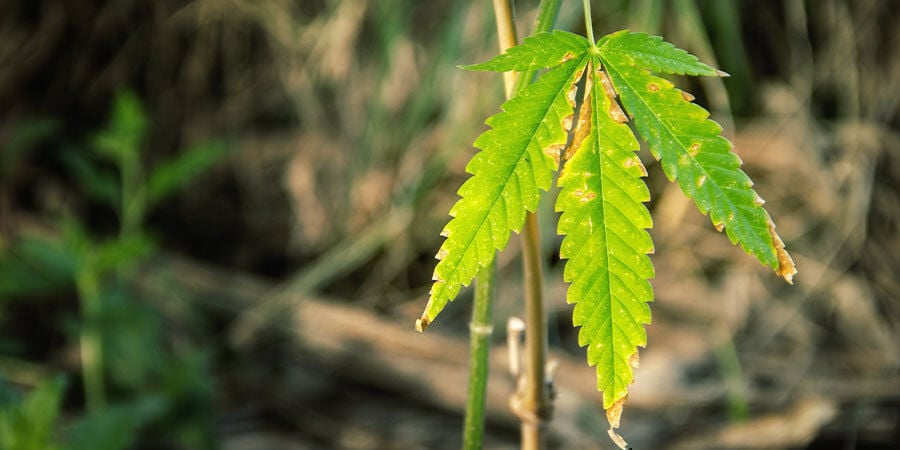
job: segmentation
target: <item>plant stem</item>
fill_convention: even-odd
[[[552,409],[550,392],[545,377],[547,346],[547,322],[543,306],[543,276],[539,224],[535,213],[528,213],[522,235],[526,328],[525,334],[526,364],[524,375],[524,383],[521,383],[514,402],[518,409],[517,414],[522,418],[521,433],[521,448],[527,450],[536,450],[544,447],[544,438],[543,428],[551,416]],[[561,0],[542,0],[532,34],[550,31],[553,27],[559,11]],[[516,30],[511,1],[494,0],[498,29]],[[518,92],[533,80],[535,71],[523,73],[518,80],[514,89],[507,88],[507,92]],[[497,8],[497,4],[506,4],[503,9]],[[501,11],[505,11],[504,16],[500,15]]]
[[[98,277],[92,267],[82,267],[76,277],[76,288],[81,306],[82,323],[79,340],[81,358],[83,383],[85,394],[85,399],[88,411],[97,411],[105,406],[105,389],[102,336],[98,323],[98,317],[102,308]]]
[[[550,394],[545,377],[546,356],[548,344],[547,339],[547,321],[543,303],[543,273],[541,253],[539,222],[535,213],[528,213],[522,235],[522,241],[526,321],[525,339],[526,357],[525,384],[519,395],[521,411],[529,420],[523,420],[521,428],[522,448],[528,450],[544,448],[544,425],[551,419],[552,409]]]
[[[121,211],[120,238],[134,238],[140,231],[144,214],[145,205],[144,190],[139,189],[141,181],[140,176],[141,170],[138,149],[133,149],[120,157],[119,166],[121,177]],[[120,277],[122,270],[118,270]]]
[[[592,20],[590,0],[583,0],[584,17],[586,29],[586,34],[592,48],[596,47],[592,25]]]
[[[561,4],[561,0],[542,0],[539,6],[539,10],[533,25],[532,35],[544,32],[548,32],[552,30],[556,22]]]
[[[532,35],[551,31],[556,21],[561,4],[561,0],[542,0],[539,5],[539,10],[533,25]],[[537,70],[523,72],[516,82],[513,92],[516,93],[532,82],[537,72]]]
[[[528,213],[522,236],[526,311],[526,347],[528,354],[528,368],[525,375],[525,382],[516,394],[521,410],[516,412],[522,417],[522,449],[535,450],[543,447],[543,423],[550,418],[550,397],[544,377],[547,348],[546,319],[543,309],[543,275],[540,251],[540,232],[537,218],[534,213]],[[491,329],[491,312],[493,296],[495,263],[479,271],[471,329],[469,388],[464,433],[464,449],[480,449],[482,444],[486,382],[489,365],[488,359]],[[517,30],[512,0],[493,0],[501,54],[518,43]],[[558,14],[561,0],[541,0],[533,33],[551,31]],[[525,72],[519,77],[513,72],[503,73],[507,100],[532,81],[536,72]]]
[[[494,278],[496,262],[492,261],[487,267],[481,269],[477,276],[472,319],[470,327],[469,383],[464,424],[463,447],[467,450],[480,450],[483,445],[483,433],[485,418],[486,387],[489,369],[490,346],[492,331],[492,310],[495,287]],[[493,3],[498,33],[499,49],[501,53],[518,44],[517,32],[512,0],[494,0]],[[515,92],[517,73],[507,72],[503,74],[506,99],[511,98]]]
[[[482,268],[477,277],[472,319],[470,327],[469,380],[464,427],[463,443],[466,450],[477,450],[482,448],[483,442],[483,432],[485,420],[486,388],[490,365],[489,361],[493,320],[492,315],[492,310],[495,287],[494,279],[495,269],[495,264],[491,263],[488,267]]]
[[[501,53],[518,44],[518,35],[515,17],[514,6],[512,0],[494,0],[493,4],[498,35],[499,48]],[[517,74],[512,71],[503,73],[505,91],[507,100],[510,98],[521,88],[516,85]]]

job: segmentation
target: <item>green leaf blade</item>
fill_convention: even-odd
[[[723,228],[732,243],[739,244],[748,253],[780,273],[781,259],[767,213],[762,207],[763,201],[752,188],[753,183],[740,168],[741,160],[732,150],[731,142],[719,135],[722,127],[708,119],[708,111],[686,99],[683,94],[670,83],[630,64],[627,58],[618,59],[600,55],[625,108],[634,119],[636,129],[649,146],[654,156],[659,159],[668,178],[677,182],[684,193],[694,200],[701,213],[708,214],[714,226],[719,230]]]
[[[633,368],[637,359],[637,348],[646,344],[644,325],[650,323],[651,317],[647,303],[653,300],[653,292],[648,280],[654,276],[654,270],[647,254],[653,251],[653,244],[646,229],[652,227],[652,220],[644,203],[649,200],[649,191],[641,178],[646,172],[635,153],[640,147],[627,125],[614,121],[607,112],[611,103],[600,84],[599,75],[595,72],[592,76],[592,87],[586,105],[590,105],[590,132],[565,166],[558,182],[562,188],[555,208],[562,213],[557,231],[565,236],[560,249],[560,256],[567,260],[564,270],[564,280],[570,283],[566,300],[576,305],[573,312],[573,324],[579,327],[579,345],[587,346],[588,364],[596,366],[598,389],[603,391],[605,410],[624,399],[633,380]]]
[[[552,32],[540,33],[525,39],[523,43],[512,48],[486,62],[472,65],[459,66],[463,69],[477,71],[493,71],[498,72],[535,70],[555,66],[563,62],[567,57],[577,59],[587,51],[590,45],[584,37],[565,31],[557,30]]]
[[[191,148],[180,155],[171,160],[167,161],[156,167],[148,177],[146,185],[148,203],[153,207],[213,166],[224,159],[230,148],[222,141],[210,141]]]
[[[472,175],[457,192],[462,196],[450,211],[451,219],[441,233],[447,238],[436,256],[439,260],[433,276],[434,281],[425,311],[419,323],[419,328],[426,327],[459,292],[462,286],[467,286],[475,276],[480,267],[486,267],[493,259],[496,253],[508,244],[511,232],[519,232],[523,226],[526,212],[537,208],[541,192],[549,189],[558,164],[552,153],[565,144],[567,135],[562,126],[562,119],[573,111],[566,95],[574,83],[578,70],[584,67],[587,57],[570,60],[551,70],[503,105],[503,111],[489,118],[487,122],[492,128],[484,132],[474,143],[481,151],[472,158],[465,169]]]
[[[604,37],[597,43],[601,53],[609,58],[624,59],[629,60],[639,67],[647,69],[653,72],[683,75],[728,76],[725,72],[717,70],[701,62],[697,58],[686,51],[678,48],[657,36],[652,36],[645,33],[633,33],[628,30],[623,30]]]

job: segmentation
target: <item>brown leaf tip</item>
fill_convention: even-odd
[[[610,407],[606,409],[606,414],[610,427],[608,430],[608,434],[610,438],[619,448],[623,450],[627,448],[627,442],[615,430],[619,428],[621,416],[627,396],[626,396],[613,403]]]
[[[798,272],[791,256],[785,249],[784,243],[775,230],[775,226],[770,217],[767,217],[769,234],[772,238],[776,253],[779,265],[779,267],[775,270],[776,274],[784,278],[789,284],[793,284],[793,276]]]
[[[422,318],[417,319],[415,323],[415,327],[418,332],[422,332],[428,327],[430,323],[430,319],[423,313],[424,314],[420,317]]]

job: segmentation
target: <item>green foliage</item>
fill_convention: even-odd
[[[50,450],[60,448],[54,444],[54,425],[59,413],[61,399],[65,384],[63,378],[57,378],[43,383],[21,400],[9,399],[0,403],[0,448],[7,450]]]
[[[120,213],[120,232],[113,236],[95,236],[86,224],[67,211],[57,225],[58,235],[20,236],[0,251],[0,308],[65,289],[77,291],[81,317],[75,328],[82,352],[82,371],[88,412],[63,429],[55,423],[61,389],[54,384],[41,385],[22,402],[7,407],[0,400],[0,449],[118,449],[131,447],[146,429],[159,426],[169,446],[178,441],[186,448],[214,448],[213,424],[202,418],[211,415],[211,393],[204,354],[180,344],[177,351],[167,350],[158,311],[150,304],[141,301],[126,283],[134,268],[155,252],[156,244],[142,224],[149,211],[217,163],[227,154],[227,147],[219,140],[200,144],[147,171],[141,162],[143,143],[146,138],[146,119],[138,97],[126,91],[115,99],[108,127],[96,134],[88,148],[69,147],[60,156],[89,199]],[[47,124],[28,132],[19,147],[28,145],[53,129]]]
[[[467,70],[492,71],[498,72],[515,71],[529,71],[558,65],[563,62],[565,58],[584,54],[589,47],[589,43],[582,37],[569,32],[557,30],[552,32],[542,33],[526,38],[523,44],[511,48],[506,52],[495,57],[488,62],[460,67]]]
[[[535,210],[541,190],[547,190],[565,142],[566,160],[557,184],[562,188],[556,207],[561,214],[558,231],[565,236],[559,254],[567,260],[563,278],[571,283],[566,299],[575,305],[572,322],[579,327],[579,344],[587,347],[588,363],[597,367],[598,382],[611,423],[615,429],[638,359],[638,348],[647,344],[644,326],[650,322],[649,302],[654,298],[648,279],[655,275],[648,254],[654,250],[647,230],[653,224],[644,202],[649,201],[649,191],[640,178],[647,173],[635,153],[640,147],[626,122],[631,116],[635,128],[665,171],[720,231],[724,228],[730,240],[790,281],[796,270],[749,179],[740,169],[740,160],[705,110],[691,102],[693,98],[650,72],[714,76],[726,75],[660,38],[625,30],[603,37],[596,45],[582,37],[560,31],[540,34],[485,63],[464,68],[495,71],[549,69],[544,75],[502,106],[504,111],[487,120],[491,128],[474,143],[481,150],[466,167],[473,175],[460,189],[461,198],[451,210],[452,219],[444,229],[445,241],[440,251],[428,305],[418,325],[425,327],[461,289],[508,243],[510,231],[520,231],[525,212]]]
[[[94,148],[98,154],[114,162],[138,156],[146,130],[146,116],[139,100],[133,92],[125,91],[117,95],[114,102],[113,109],[108,127],[97,135],[94,140]]]
[[[117,450],[129,448],[133,446],[140,428],[160,416],[166,408],[166,403],[164,399],[157,396],[147,396],[134,401],[111,406],[88,414],[67,430],[65,450]]]
[[[588,362],[598,368],[598,388],[604,392],[604,406],[608,407],[625,395],[633,377],[631,367],[637,346],[646,345],[646,336],[643,325],[650,322],[650,312],[645,302],[652,301],[652,288],[647,280],[655,274],[647,254],[654,248],[646,229],[652,227],[652,218],[643,203],[650,199],[648,188],[640,179],[646,172],[635,152],[639,146],[627,125],[613,120],[608,112],[611,104],[603,89],[602,73],[591,69],[589,94],[582,108],[588,117],[580,126],[589,127],[590,131],[565,166],[558,182],[562,189],[555,208],[562,213],[557,230],[565,236],[560,249],[560,256],[569,260],[565,265],[564,280],[571,283],[567,293],[568,303],[577,303],[573,312],[573,324],[580,327],[579,344],[587,347]],[[595,67],[598,59],[594,58],[590,68]]]
[[[191,148],[172,160],[164,162],[154,169],[147,179],[146,187],[148,204],[152,207],[168,197],[219,162],[227,155],[228,147],[221,141],[211,141]]]
[[[762,200],[752,189],[752,183],[748,176],[739,169],[740,159],[732,150],[730,142],[720,135],[721,126],[708,119],[709,113],[699,106],[686,100],[685,96],[669,82],[633,65],[627,58],[602,55],[602,59],[626,109],[634,118],[635,126],[655,157],[659,159],[668,178],[676,181],[687,196],[694,199],[701,213],[708,213],[716,229],[724,228],[732,243],[740,242],[743,249],[776,270],[779,264],[772,238],[769,233],[767,215],[762,206]]]
[[[497,250],[502,250],[507,245],[511,231],[519,232],[524,222],[526,211],[534,212],[540,199],[540,192],[550,188],[557,161],[551,149],[559,149],[565,144],[567,135],[560,122],[572,110],[566,97],[579,69],[583,66],[587,56],[583,55],[580,59],[573,59],[559,65],[503,105],[504,111],[489,118],[486,123],[492,127],[476,140],[475,146],[482,149],[467,165],[466,170],[473,175],[460,188],[459,193],[462,198],[449,212],[453,218],[441,233],[447,238],[439,252],[430,301],[419,326],[425,327],[451,299],[455,298],[462,285],[468,285],[481,267],[486,267],[493,259]]]
[[[697,57],[665,41],[659,36],[651,36],[645,33],[632,33],[627,30],[623,30],[603,37],[597,43],[604,64],[614,61],[655,72],[686,75],[721,76],[726,74],[700,62]]]
[[[5,300],[20,297],[45,294],[70,284],[75,272],[75,262],[68,253],[63,251],[60,246],[43,239],[24,237],[15,242],[13,246],[0,256],[0,298]]]

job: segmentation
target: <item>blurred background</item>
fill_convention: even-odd
[[[503,86],[497,74],[462,72],[455,65],[487,60],[497,49],[491,2],[388,0],[6,0],[0,4],[0,449],[169,449],[456,448],[460,447],[471,293],[464,292],[423,335],[412,326],[424,307],[442,227],[485,119],[499,109]],[[726,80],[674,78],[724,125],[800,270],[790,287],[722,237],[647,157],[656,243],[653,320],[620,431],[635,448],[897,449],[900,435],[900,11],[892,0],[744,1],[606,0],[592,6],[597,36],[623,28],[657,34],[731,74]],[[541,209],[557,401],[550,439],[551,448],[611,448],[593,369],[586,366],[565,301],[551,191]],[[516,240],[500,258],[486,447],[516,448],[518,424],[505,405],[514,386],[504,352],[506,320],[520,311],[519,252]],[[564,2],[557,28],[584,33],[580,3]],[[520,35],[530,29],[538,1],[517,1]]]

